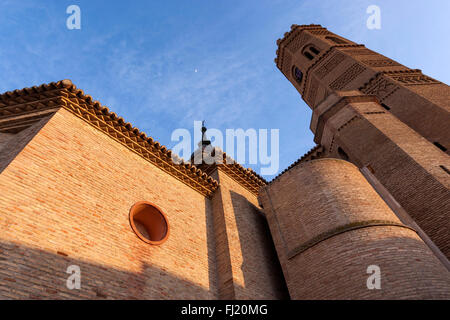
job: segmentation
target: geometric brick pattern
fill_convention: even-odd
[[[299,35],[293,38],[292,39],[289,43],[286,44],[286,48],[293,54],[294,54],[301,48],[302,48],[311,37],[308,35],[304,33],[300,33]]]
[[[392,60],[388,59],[374,59],[372,60],[361,60],[361,62],[369,66],[374,67],[378,67],[395,66],[399,66],[400,64]]]
[[[440,82],[432,78],[422,74],[420,70],[403,70],[401,71],[388,71],[384,72],[385,75],[405,85],[420,85],[439,84]]]
[[[345,59],[345,55],[342,55],[344,54],[337,52],[339,53],[334,54],[327,62],[314,72],[319,79],[322,79],[335,68]]]
[[[382,101],[389,96],[399,89],[399,86],[394,83],[385,77],[381,74],[379,74],[362,87],[359,89],[364,93],[370,95],[375,95]]]
[[[335,80],[330,84],[330,89],[335,90],[341,90],[348,84],[363,72],[367,70],[359,64],[355,63],[347,70]]]

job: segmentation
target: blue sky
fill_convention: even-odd
[[[315,145],[309,127],[311,112],[295,90],[274,65],[276,40],[289,30],[291,24],[319,24],[336,33],[392,58],[409,67],[421,69],[426,74],[450,84],[449,60],[450,0],[409,1],[299,0],[295,1],[281,0],[202,0],[130,1],[0,0],[0,92],[41,84],[68,78],[86,93],[168,147],[174,147],[170,134],[177,128],[193,129],[193,121],[206,119],[207,126],[224,130],[230,128],[280,129],[280,172]],[[381,7],[382,30],[366,29],[366,8],[373,4]],[[66,26],[66,8],[74,3],[81,8],[81,30],[68,30]],[[259,171],[258,165],[252,167]]]

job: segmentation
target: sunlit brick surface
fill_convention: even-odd
[[[301,164],[293,168],[263,189],[260,193],[260,200],[264,208],[284,271],[291,296],[296,299],[413,299],[450,298],[450,274],[414,231],[402,225],[395,215],[373,189],[354,165],[346,161],[335,159],[321,159]],[[378,265],[381,269],[381,290],[368,290],[366,283],[369,276],[366,272],[369,265]]]
[[[172,177],[62,108],[20,153],[0,175],[1,205],[0,228],[0,296],[4,298],[155,298],[159,299],[174,298],[184,299],[213,298],[217,296],[214,253],[212,235],[206,231],[210,228],[212,211],[208,200],[198,192]],[[149,201],[160,207],[168,217],[172,234],[162,246],[152,246],[140,240],[132,230],[129,221],[129,210],[134,203],[143,200]],[[81,266],[82,290],[67,290],[66,285],[66,269],[71,264]]]

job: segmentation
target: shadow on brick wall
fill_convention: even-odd
[[[289,299],[289,294],[276,251],[266,219],[263,213],[243,196],[233,191],[230,191],[241,248],[242,252],[243,262],[241,267],[244,278],[244,282],[246,286],[254,286],[255,290],[260,291],[261,299],[267,298],[268,294],[277,299]],[[264,288],[260,286],[264,283]]]
[[[157,267],[143,263],[137,273],[117,269],[107,265],[98,264],[74,258],[64,252],[52,252],[2,240],[0,240],[0,299],[215,299],[217,295],[205,288]],[[65,272],[70,265],[76,265],[80,267],[81,273],[81,289],[68,289],[66,283],[71,274]]]
[[[15,133],[9,133],[7,139],[5,137],[0,146],[0,175],[8,166],[27,145],[45,125],[50,119],[52,115],[50,115],[40,120],[29,127],[19,132]],[[0,133],[2,132],[0,129]]]
[[[213,210],[211,201],[209,199],[205,199],[205,212],[206,230],[208,254],[208,270],[209,284],[209,288],[215,288],[215,291],[213,293],[215,297],[219,297],[218,286],[217,263],[216,258],[217,260],[215,249],[216,244],[215,240],[213,220],[212,213],[213,215]]]

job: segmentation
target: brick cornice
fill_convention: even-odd
[[[374,227],[397,227],[409,229],[417,233],[415,229],[402,223],[394,221],[382,220],[370,220],[366,221],[359,221],[350,223],[340,226],[334,228],[326,232],[320,234],[296,247],[287,253],[287,259],[291,259],[323,241],[343,233],[363,228]]]
[[[4,93],[0,95],[0,120],[25,115],[32,116],[38,112],[55,109],[62,107],[104,133],[113,139],[161,169],[207,197],[211,196],[218,186],[218,182],[190,163],[182,162],[178,165],[172,161],[172,152],[155,140],[131,125],[122,118],[113,113],[79,89],[69,80],[61,81]]]
[[[261,187],[267,184],[266,180],[251,169],[250,168],[246,168],[241,165],[228,156],[225,152],[221,151],[223,154],[223,163],[217,164],[213,164],[209,165],[205,164],[200,165],[201,169],[208,174],[212,174],[216,170],[220,170],[224,172],[242,186],[257,196]]]
[[[315,135],[314,140],[316,143],[320,143],[322,139],[323,130],[327,121],[341,110],[346,106],[352,103],[360,103],[371,102],[380,103],[376,96],[372,95],[357,95],[355,96],[343,96],[339,98],[339,100],[334,103],[328,108],[319,114],[318,113],[317,126],[314,131]],[[360,118],[359,116],[355,118]],[[353,117],[350,121],[354,119]]]

